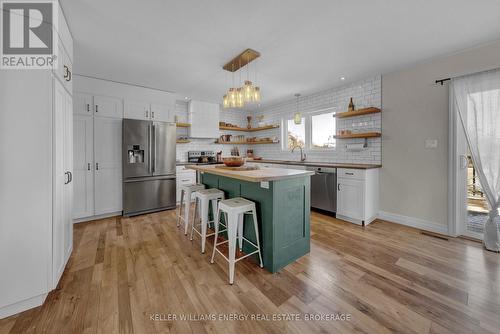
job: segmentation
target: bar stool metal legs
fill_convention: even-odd
[[[187,235],[188,230],[189,220],[191,201],[191,194],[196,191],[204,189],[206,187],[202,184],[191,184],[187,185],[181,186],[181,195],[178,214],[177,219],[177,227],[179,227],[182,221],[184,224],[184,234]],[[184,217],[182,214],[183,204],[184,206]]]
[[[257,253],[260,261],[260,267],[263,267],[263,265],[259,239],[260,239],[256,212],[255,203],[243,198],[235,198],[221,201],[220,200],[215,222],[215,235],[214,244],[211,261],[213,264],[216,251],[223,256],[229,263],[229,283],[233,285],[234,279],[235,263],[242,259]],[[244,215],[252,215],[256,239],[256,243],[254,243],[243,236]],[[244,241],[255,247],[256,250],[236,259],[236,244],[238,238],[240,250]],[[218,238],[219,234],[224,231],[219,231],[220,218],[224,214],[228,239],[224,241],[219,242]],[[228,258],[216,247],[228,242]]]

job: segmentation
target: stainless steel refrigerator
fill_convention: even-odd
[[[123,119],[123,216],[130,216],[173,208],[176,206],[176,127],[175,123]]]

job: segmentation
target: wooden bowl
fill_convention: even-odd
[[[243,166],[245,162],[243,158],[241,157],[226,157],[228,158],[223,158],[223,162],[226,166],[231,167],[238,167]]]

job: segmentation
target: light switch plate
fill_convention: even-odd
[[[430,149],[434,149],[438,147],[438,140],[436,139],[426,139],[425,142],[425,148]]]
[[[269,189],[269,182],[267,181],[261,181],[260,183],[260,187],[265,189]]]

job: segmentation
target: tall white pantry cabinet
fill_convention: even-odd
[[[123,105],[122,99],[118,98],[75,92],[74,115],[74,167],[75,171],[74,194],[74,205],[73,218],[77,221],[83,221],[109,215],[117,215],[122,213],[122,161],[121,156]]]
[[[73,72],[73,41],[63,14],[60,9],[58,32],[53,36],[59,46],[58,67],[51,70],[2,70],[0,76],[0,283],[0,319],[5,317],[41,305],[49,292],[57,286],[72,251],[72,228],[73,144],[72,79],[63,73]]]

